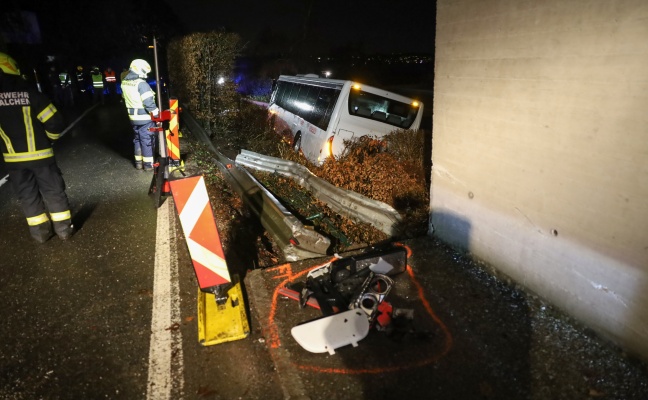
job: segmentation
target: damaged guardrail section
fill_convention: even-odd
[[[293,215],[268,191],[253,178],[245,169],[237,167],[234,162],[217,151],[200,125],[186,110],[183,114],[183,120],[189,128],[200,140],[208,145],[215,156],[214,162],[218,165],[227,180],[251,209],[259,218],[262,225],[275,240],[278,246],[282,249],[287,261],[295,261],[308,258],[320,257],[327,254],[327,250],[330,246],[330,239],[306,227]]]
[[[391,236],[395,236],[399,233],[397,226],[401,219],[399,213],[389,205],[366,197],[355,192],[335,187],[330,183],[317,177],[305,167],[300,164],[274,157],[264,155],[246,150],[242,150],[236,158],[236,163],[257,170],[280,174],[291,178],[310,191],[320,200],[324,202],[335,212],[353,220],[367,223],[379,230]]]

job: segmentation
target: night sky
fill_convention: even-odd
[[[429,62],[423,64],[415,57],[392,57],[393,54],[416,53],[434,56],[435,1],[398,2],[393,0],[360,1],[356,0],[274,0],[270,1],[248,0],[225,1],[221,0],[112,0],[106,3],[83,0],[60,0],[53,2],[38,0],[9,0],[0,11],[0,33],[28,33],[23,14],[33,18],[40,29],[38,42],[7,40],[7,51],[25,65],[35,65],[42,69],[49,69],[49,63],[62,68],[74,68],[78,65],[110,65],[119,70],[135,58],[152,59],[151,38],[156,37],[162,49],[176,37],[193,32],[220,31],[238,34],[242,39],[239,55],[254,67],[264,68],[269,61],[277,68],[293,68],[300,73],[321,68],[334,69],[338,75],[375,82],[406,78],[415,80],[428,79],[433,70]],[[399,60],[400,64],[389,62],[383,60]],[[384,58],[373,55],[389,55]]]
[[[435,1],[416,1],[402,2],[391,0],[360,1],[356,0],[331,0],[327,1],[307,0],[276,0],[270,1],[248,0],[227,1],[203,0],[163,0],[170,5],[188,31],[206,31],[224,28],[228,31],[239,33],[247,44],[263,46],[265,42],[298,39],[305,43],[308,48],[320,50],[325,52],[339,48],[350,47],[363,50],[365,54],[382,53],[404,53],[409,52],[434,53]]]

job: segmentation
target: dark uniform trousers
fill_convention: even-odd
[[[19,198],[24,213],[27,219],[31,235],[38,240],[48,238],[52,235],[50,223],[51,218],[56,234],[62,234],[69,230],[71,225],[71,216],[68,198],[65,193],[65,183],[56,162],[47,165],[35,167],[25,167],[18,169],[7,169],[13,187]],[[49,211],[50,218],[46,216]]]

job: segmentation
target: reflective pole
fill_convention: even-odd
[[[156,168],[154,178],[156,190],[155,195],[157,208],[161,205],[160,199],[165,186],[168,185],[169,174],[168,163],[168,158],[166,142],[166,134],[163,128],[163,122],[157,122],[158,134],[158,142],[159,154],[158,165]],[[161,89],[158,58],[157,39],[153,37],[154,62],[155,68],[157,100],[157,104],[159,112],[159,116],[162,116],[163,107],[162,109]]]
[[[159,76],[158,50],[157,45],[157,39],[153,36],[153,40],[154,60],[156,81],[157,103],[159,113],[163,111],[162,104],[161,92]],[[160,159],[161,163],[166,161],[167,154],[166,143],[166,139],[164,130],[160,130],[158,133],[158,143]],[[168,177],[167,173],[165,168],[165,178],[169,178]],[[158,123],[158,129],[163,124]]]
[[[156,83],[157,101],[159,110],[162,111],[162,102],[160,84],[159,68],[158,57],[157,44],[157,40],[154,36],[153,38],[154,60],[155,67]]]

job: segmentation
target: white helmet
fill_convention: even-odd
[[[141,78],[146,78],[147,74],[151,72],[151,68],[149,64],[149,63],[144,60],[140,59],[136,59],[131,62],[129,69],[134,72]]]

